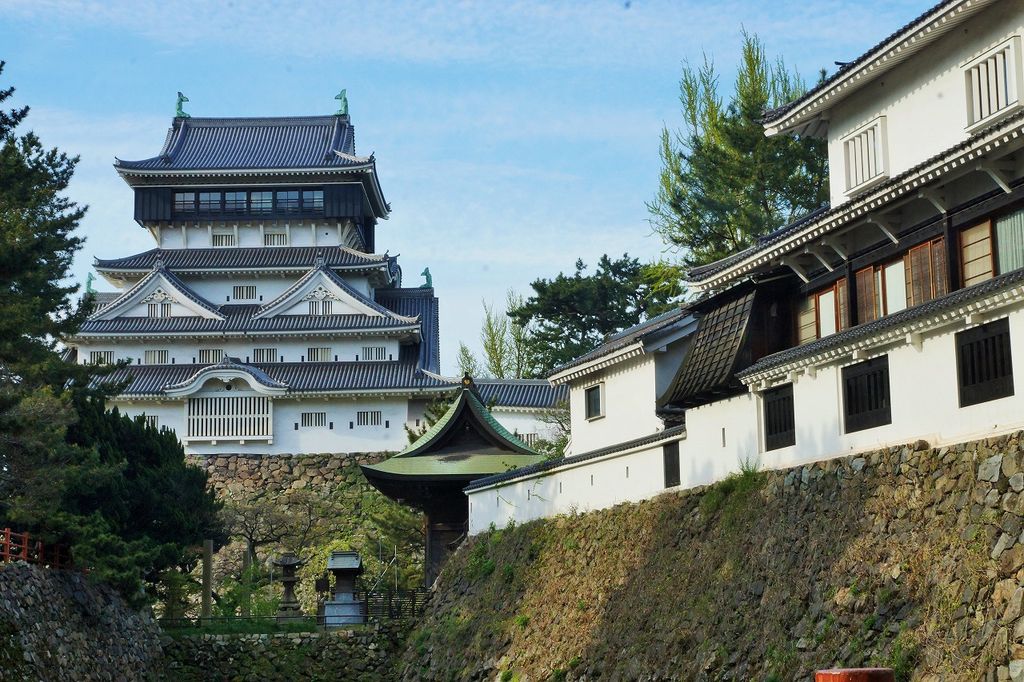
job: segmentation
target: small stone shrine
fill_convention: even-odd
[[[357,599],[355,592],[355,580],[364,570],[359,553],[352,551],[336,551],[331,553],[327,563],[327,568],[335,577],[333,598],[324,604],[324,627],[331,628],[354,624],[366,623],[365,603]]]

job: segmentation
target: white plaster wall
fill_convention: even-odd
[[[366,452],[397,451],[403,449],[408,443],[404,427],[408,413],[407,400],[403,398],[380,400],[335,399],[273,399],[273,443],[255,442],[241,444],[236,441],[225,440],[213,445],[207,442],[185,443],[185,450],[191,454],[215,454],[227,452],[270,455],[333,452]],[[185,405],[183,401],[132,401],[119,400],[110,402],[111,407],[116,405],[122,413],[134,416],[145,413],[158,416],[159,426],[165,426],[175,431],[181,440],[186,434],[185,417]],[[326,412],[328,423],[334,421],[334,427],[301,427],[301,412]],[[382,414],[382,426],[356,426],[356,413],[361,410],[380,410]]]
[[[252,276],[226,277],[186,277],[182,280],[198,294],[217,306],[227,303],[251,304],[255,303],[264,304],[269,303],[282,294],[306,273],[284,277],[280,276],[268,276],[262,277]],[[343,280],[363,295],[372,299],[373,293],[366,276],[350,276],[342,275]],[[257,289],[257,300],[233,300],[233,286],[255,285]],[[298,304],[298,310],[287,314],[306,314],[308,306],[305,302]]]
[[[301,224],[267,221],[265,232],[287,232],[289,236],[289,246],[336,246],[340,244],[340,232],[337,223],[317,223],[306,220]],[[204,248],[212,246],[211,232],[213,223],[203,221],[198,225],[189,225],[160,228],[158,243],[162,248]],[[238,247],[262,247],[264,242],[259,223],[254,224],[238,222]],[[231,231],[237,223],[220,221],[216,225],[216,231]]]
[[[847,200],[842,138],[880,115],[886,116],[889,157],[889,177],[894,176],[968,138],[967,100],[963,64],[1014,35],[1024,35],[1024,2],[1010,1],[995,4],[891,71],[879,77],[833,109],[829,126],[829,155],[831,203],[835,206]]]
[[[640,356],[570,383],[570,416],[572,438],[570,445],[570,454],[579,454],[617,443],[652,434],[661,429],[663,423],[655,415],[655,397],[656,376],[654,356]],[[604,382],[604,407],[605,416],[590,420],[585,417],[585,392],[588,387]]]
[[[680,474],[682,487],[687,488],[710,483],[723,478],[732,472],[738,471],[743,462],[758,462],[759,452],[758,442],[759,424],[758,403],[754,396],[748,393],[687,410],[685,415],[687,438],[681,445],[681,459]]]
[[[95,343],[84,341],[78,343],[80,363],[88,363],[90,351],[113,350],[115,361],[127,360],[134,364],[141,364],[144,360],[144,350],[168,350],[168,364],[193,364],[198,362],[199,348],[222,349],[227,355],[240,358],[244,362],[252,361],[254,348],[278,348],[278,362],[299,362],[306,356],[310,347],[331,347],[333,360],[336,355],[338,361],[355,361],[357,356],[364,358],[363,346],[385,346],[389,360],[398,361],[400,349],[398,340],[378,337],[356,338],[334,338],[310,335],[298,335],[296,339],[285,341],[279,338],[268,337],[263,339],[259,337],[220,339],[211,338],[208,343],[198,343],[193,340],[177,343],[157,339],[147,343],[133,343],[131,338],[116,342],[108,341]]]
[[[663,442],[638,450],[609,456],[562,468],[549,470],[535,477],[469,493],[470,510],[469,533],[474,534],[486,530],[493,524],[497,527],[504,527],[511,521],[521,523],[540,518],[606,508],[622,502],[646,499],[664,491]]]

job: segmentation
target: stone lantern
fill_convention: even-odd
[[[273,565],[281,570],[282,575],[281,582],[284,588],[284,592],[277,615],[277,622],[299,621],[303,618],[302,611],[294,593],[294,588],[299,579],[295,574],[298,569],[305,564],[300,558],[289,552],[274,560]]]
[[[326,628],[340,627],[346,625],[366,623],[365,605],[355,597],[355,580],[364,570],[359,553],[352,551],[336,551],[331,553],[327,563],[327,568],[335,577],[333,598],[324,604],[324,624]]]

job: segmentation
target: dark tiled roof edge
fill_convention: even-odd
[[[791,348],[765,357],[737,374],[741,379],[861,340],[897,327],[917,321],[975,301],[1021,284],[1024,280],[1024,269],[1020,269],[945,295],[942,297],[858,326],[839,332],[805,345]]]
[[[653,434],[603,448],[559,459],[553,459],[499,474],[472,481],[464,490],[469,491],[529,476],[549,470],[582,462],[670,439],[680,436],[685,436],[685,426],[681,425]]]

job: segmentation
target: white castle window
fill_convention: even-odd
[[[363,347],[362,352],[361,359],[365,361],[381,361],[387,359],[386,346],[370,346],[368,347]]]
[[[213,364],[221,361],[225,352],[221,349],[199,349],[198,354],[198,360],[200,364]]]
[[[144,421],[147,425],[154,429],[159,429],[159,421],[158,416],[154,415],[143,415]]]
[[[232,396],[230,397],[209,397],[189,398],[187,405],[187,438],[194,440],[211,440],[230,439],[234,440],[257,439],[269,439],[272,435],[271,410],[271,400],[262,396]]]
[[[332,315],[332,300],[309,300],[309,314],[314,316],[327,315]]]
[[[264,235],[264,246],[288,246],[288,235],[284,232],[266,232]]]
[[[237,245],[236,237],[234,233],[212,233],[212,247],[232,247]]]
[[[253,361],[257,363],[272,363],[278,361],[278,348],[255,348],[253,351]]]
[[[327,362],[331,360],[332,350],[330,347],[311,347],[307,349],[307,361],[312,362]]]
[[[168,364],[169,360],[169,350],[145,350],[144,355],[144,363],[148,365],[163,364]]]
[[[359,426],[379,426],[382,422],[382,413],[379,409],[374,411],[357,411],[357,419],[356,424]]]
[[[968,129],[989,123],[999,116],[1019,108],[1022,73],[1020,59],[1020,37],[1014,37],[963,66],[967,99]]]
[[[232,297],[234,300],[253,301],[257,299],[257,287],[254,285],[237,285],[232,287]]]
[[[147,313],[149,318],[171,318],[172,303],[149,303],[147,306]]]
[[[882,116],[855,131],[843,139],[843,145],[847,193],[862,189],[888,177],[888,160],[885,117]]]
[[[302,427],[322,427],[326,426],[326,412],[302,412],[300,422]]]
[[[90,351],[89,358],[89,363],[99,365],[106,364],[112,364],[114,361],[114,353],[111,349],[110,351]]]

